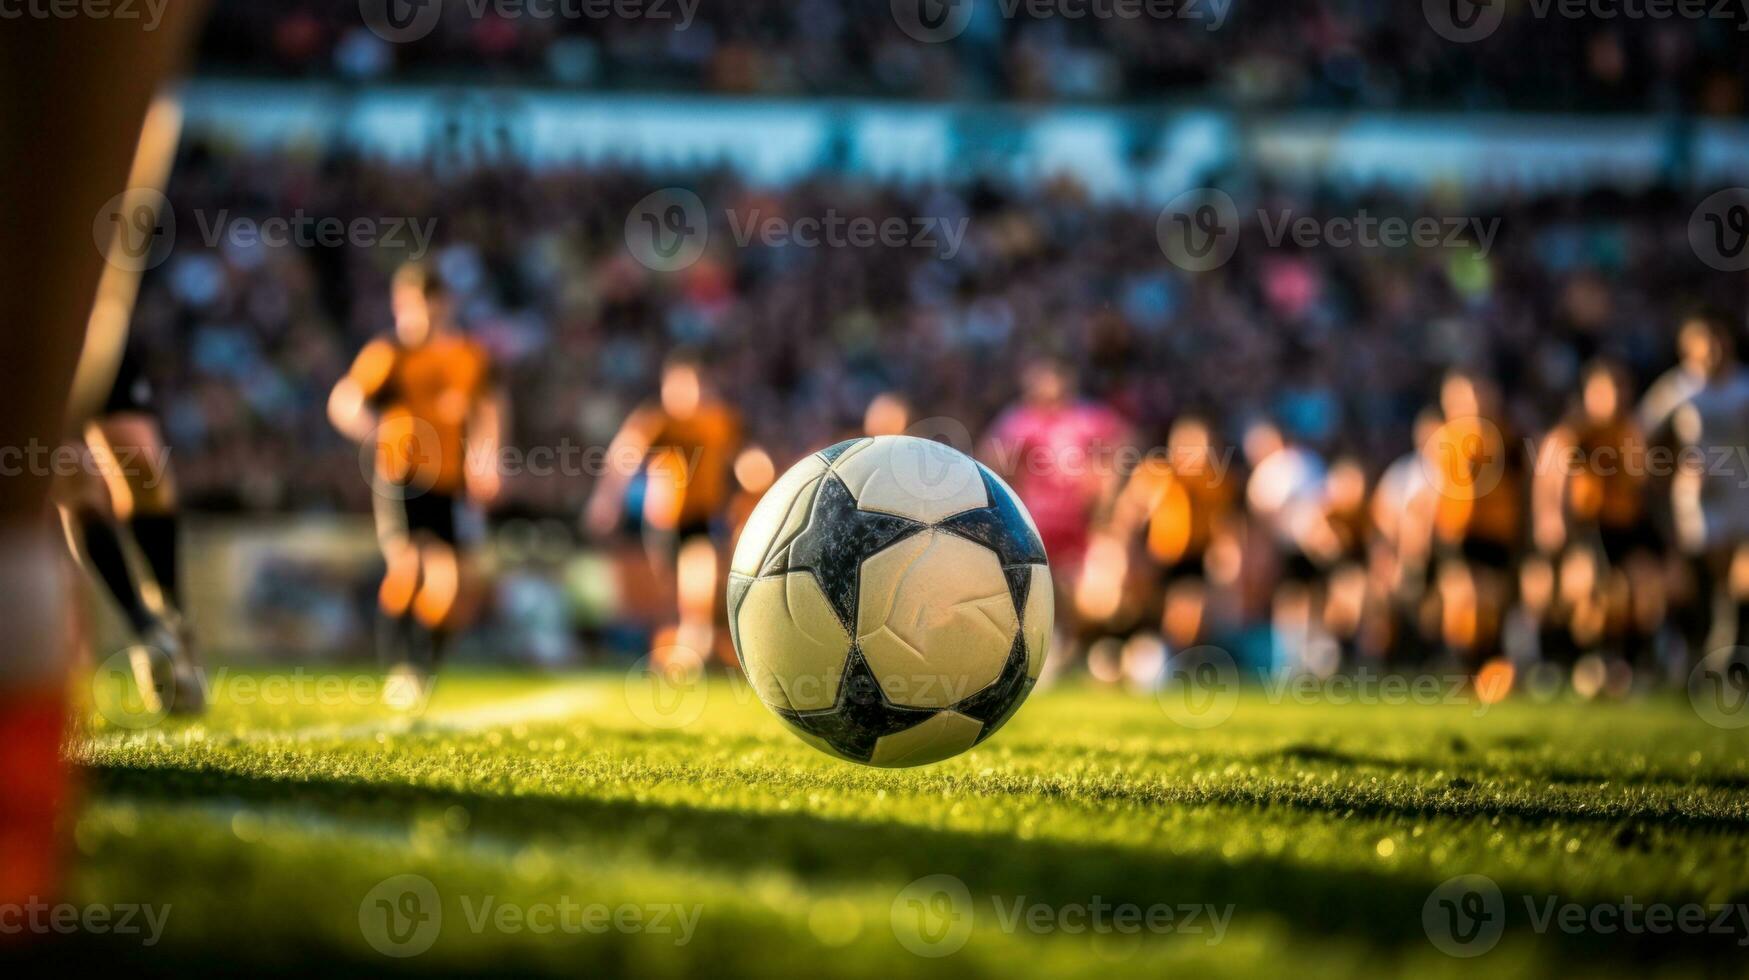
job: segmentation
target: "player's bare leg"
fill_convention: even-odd
[[[709,660],[715,644],[715,618],[719,588],[719,558],[715,544],[708,536],[695,535],[680,543],[675,563],[675,575],[678,624],[672,649],[683,650],[689,662],[684,667],[688,670],[700,668]]]

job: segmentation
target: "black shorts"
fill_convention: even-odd
[[[1638,552],[1657,554],[1662,551],[1663,546],[1659,536],[1649,522],[1643,521],[1626,526],[1598,525],[1597,534],[1606,560],[1613,566],[1619,567],[1628,556]]]
[[[659,528],[648,522],[644,523],[642,532],[646,550],[652,554],[670,562],[677,560],[680,548],[686,542],[697,537],[705,537],[715,541],[717,536],[717,526],[709,520],[682,521],[672,530]]]
[[[1458,547],[1458,557],[1471,566],[1507,571],[1512,569],[1512,549],[1506,545],[1499,542],[1482,538],[1470,537],[1464,539]]]
[[[1159,580],[1162,585],[1169,585],[1184,579],[1207,579],[1207,558],[1205,552],[1198,551],[1186,554],[1174,561],[1162,565],[1160,569]]]
[[[1317,563],[1303,551],[1294,548],[1284,553],[1281,569],[1281,582],[1288,583],[1312,584],[1321,581],[1324,572]]]
[[[464,502],[458,495],[432,490],[421,491],[380,483],[373,487],[378,539],[385,544],[392,540],[419,537],[433,539],[455,547],[468,543],[472,536],[468,531],[468,513]]]

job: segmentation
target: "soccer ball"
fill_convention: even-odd
[[[730,632],[746,676],[763,702],[806,742],[843,759],[884,768],[922,765],[951,757],[986,739],[1020,707],[1040,675],[1054,623],[1053,590],[1045,553],[1032,519],[1007,485],[980,463],[944,444],[905,435],[847,440],[803,459],[776,481],[751,514],[733,555],[728,591]]]

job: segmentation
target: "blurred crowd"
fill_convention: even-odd
[[[1177,647],[1281,623],[1280,582],[1300,582],[1299,620],[1341,622],[1316,649],[1270,645],[1260,658],[1330,661],[1409,650],[1479,664],[1505,648],[1518,596],[1559,606],[1561,572],[1604,601],[1594,609],[1569,596],[1560,628],[1587,649],[1609,636],[1623,659],[1697,656],[1702,634],[1629,628],[1639,609],[1604,564],[1563,566],[1565,546],[1596,537],[1587,523],[1564,538],[1534,527],[1537,459],[1551,434],[1592,447],[1592,424],[1573,426],[1591,400],[1612,405],[1599,422],[1638,417],[1642,393],[1676,362],[1684,323],[1714,323],[1723,364],[1742,323],[1694,313],[1749,307],[1745,277],[1714,273],[1687,245],[1688,199],[1671,191],[1495,200],[1467,216],[1499,224],[1488,242],[1464,236],[1431,248],[1298,247],[1270,232],[1280,216],[1461,214],[1461,202],[1264,187],[1249,191],[1236,254],[1216,270],[1187,274],[1166,259],[1151,208],[1092,204],[1073,185],[877,187],[828,176],[782,190],[752,188],[723,172],[690,180],[710,214],[710,244],[691,266],[657,273],[632,256],[625,239],[628,216],[663,178],[608,170],[525,171],[515,166],[401,166],[343,156],[257,155],[196,145],[185,150],[168,195],[177,216],[175,248],[144,281],[134,339],[156,388],[187,505],[209,511],[369,510],[360,452],[328,427],[323,402],[357,350],[391,324],[387,280],[407,251],[335,244],[278,247],[211,232],[224,223],[298,214],[378,221],[400,215],[437,219],[427,261],[443,271],[464,329],[491,353],[511,402],[499,516],[556,517],[575,529],[601,473],[601,455],[630,411],[654,398],[663,362],[674,350],[696,351],[704,384],[739,417],[739,439],[762,454],[753,481],[872,423],[871,403],[917,432],[974,448],[1030,495],[1021,444],[1064,439],[1094,449],[1097,493],[1028,503],[1065,526],[1046,533],[1084,649],[1112,630],[1161,629]],[[1434,499],[1427,521],[1448,523],[1448,540],[1425,539],[1416,576],[1437,586],[1445,546],[1487,573],[1443,580],[1477,607],[1470,619],[1445,623],[1440,605],[1364,616],[1404,570],[1375,564],[1372,545],[1399,532],[1374,521],[1497,454],[1515,511],[1479,553],[1468,530],[1491,520]],[[964,221],[958,249],[736,241],[735,226],[751,215]],[[1662,596],[1690,595],[1734,571],[1683,561],[1660,473],[1642,473],[1630,517]],[[1151,529],[1174,480],[1118,446],[1174,461],[1195,444],[1210,447],[1226,485],[1181,531]],[[1093,407],[1066,429],[1010,408],[1022,395]],[[1190,572],[1238,605],[1169,599],[1171,581]],[[1474,459],[1414,459],[1444,425],[1443,443]],[[1672,407],[1648,431],[1609,440],[1674,440]],[[1749,441],[1715,426],[1705,436],[1722,447]],[[1560,514],[1568,492],[1541,490]]]
[[[204,70],[339,78],[357,81],[490,79],[616,90],[676,90],[769,95],[843,95],[939,99],[1100,100],[1151,99],[1167,94],[1259,107],[1481,109],[1741,113],[1749,77],[1742,54],[1742,10],[1708,2],[1702,16],[1604,16],[1587,6],[1579,17],[1564,16],[1567,5],[1508,4],[1500,28],[1482,43],[1454,44],[1431,27],[1423,4],[1359,0],[1295,0],[1265,4],[1211,0],[1129,5],[1091,0],[1044,2],[979,0],[967,26],[951,43],[924,43],[902,30],[889,0],[743,0],[697,3],[663,0],[617,5],[580,0],[447,2],[428,31],[422,7],[409,6],[402,19],[418,25],[392,43],[366,27],[358,0],[314,0],[253,4],[218,2],[199,51]],[[1099,11],[1169,9],[1170,16],[1099,16]],[[642,16],[601,16],[624,7]]]

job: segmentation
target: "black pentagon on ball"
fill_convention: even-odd
[[[854,633],[862,563],[869,557],[927,527],[916,520],[859,509],[849,489],[835,473],[824,476],[817,490],[807,523],[787,546],[779,549],[761,570],[761,576],[800,571],[812,573],[821,590],[848,631]]]
[[[816,711],[777,710],[777,714],[796,729],[824,741],[844,757],[867,763],[872,759],[878,740],[921,724],[942,710],[950,710],[980,722],[982,726],[974,745],[982,742],[1002,726],[1024,701],[1034,684],[1027,671],[1027,658],[1023,636],[1018,633],[999,677],[991,685],[945,709],[911,707],[893,704],[883,692],[859,647],[852,649],[834,706]]]

